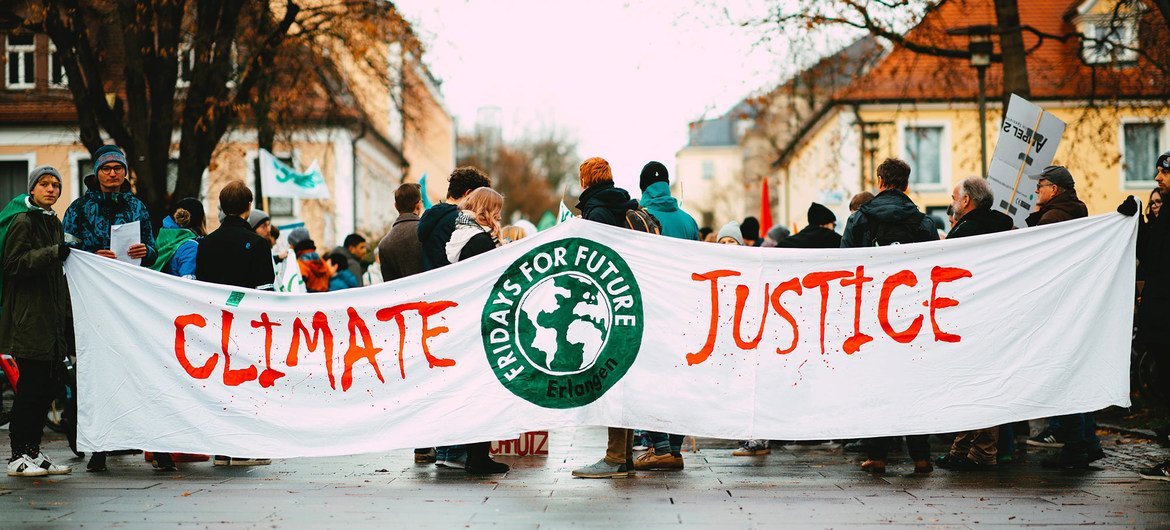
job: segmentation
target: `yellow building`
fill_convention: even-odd
[[[801,134],[789,141],[774,164],[782,222],[802,227],[807,204],[816,200],[833,209],[843,222],[849,199],[860,190],[877,191],[873,168],[888,156],[904,159],[913,167],[909,195],[924,211],[944,219],[953,186],[965,177],[981,175],[977,76],[969,61],[914,53],[896,46],[878,65],[835,96],[825,111]],[[1167,119],[1170,103],[1170,82],[1139,55],[1126,53],[1123,48],[1104,49],[1079,39],[1041,41],[1025,32],[1031,100],[1068,124],[1052,163],[1067,166],[1075,177],[1077,193],[1094,215],[1111,211],[1130,193],[1144,200],[1155,185],[1153,168],[1158,154],[1170,148]],[[1114,10],[1108,1],[1055,0],[1020,3],[1021,22],[1053,35],[1092,34]],[[991,0],[969,0],[943,4],[907,36],[942,47],[965,50],[968,38],[938,33],[940,28],[996,23]],[[1146,48],[1166,41],[1165,22],[1142,20],[1155,12],[1122,12],[1118,23],[1133,30],[1114,34],[1129,48]],[[1002,65],[994,62],[987,70],[987,156],[990,161],[1002,119]]]

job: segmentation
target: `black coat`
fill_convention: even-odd
[[[840,248],[842,237],[833,230],[821,226],[811,225],[801,230],[797,233],[783,239],[776,244],[776,248]]]
[[[952,228],[948,234],[947,239],[975,236],[1000,232],[1011,230],[1014,224],[1012,218],[1001,212],[985,208],[977,208],[963,216]]]
[[[1145,286],[1142,292],[1142,301],[1137,315],[1139,339],[1148,344],[1166,346],[1170,346],[1170,336],[1165,329],[1167,316],[1170,315],[1170,215],[1164,212],[1146,227],[1146,238],[1138,249],[1138,254],[1145,276]]]
[[[440,203],[433,206],[425,211],[418,222],[417,236],[422,245],[422,270],[427,271],[451,264],[446,255],[446,245],[455,229],[455,223],[459,213],[459,208],[455,205],[447,203]]]
[[[57,361],[73,353],[74,343],[71,302],[59,248],[63,243],[62,225],[56,216],[37,211],[30,211],[17,215],[11,222],[3,254],[3,308],[0,312],[0,351],[21,358],[43,361]]]
[[[614,186],[612,181],[591,186],[582,193],[577,207],[581,212],[584,219],[618,227],[626,227],[625,215],[627,211],[638,207],[637,201],[631,199],[629,193],[625,190]]]
[[[1063,191],[1054,196],[1037,211],[1030,214],[1025,221],[1027,226],[1031,227],[1087,217],[1088,213],[1086,205],[1078,198],[1075,189]]]
[[[870,246],[872,235],[877,223],[915,224],[914,237],[908,243],[935,241],[939,239],[937,230],[931,218],[922,213],[908,196],[896,189],[888,189],[881,192],[873,199],[863,205],[849,217],[842,238],[841,247],[848,248]]]
[[[219,228],[204,238],[199,245],[196,260],[196,279],[207,282],[254,289],[259,288],[271,290],[275,279],[275,273],[269,244],[267,240],[253,232],[249,223],[237,216],[226,216]]]

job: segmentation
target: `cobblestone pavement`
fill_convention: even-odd
[[[324,528],[384,527],[431,528],[541,528],[586,527],[653,529],[684,526],[705,528],[914,526],[948,528],[1098,525],[1133,527],[1170,527],[1170,483],[1139,479],[1133,469],[1168,456],[1167,450],[1139,440],[1108,436],[1104,440],[1108,456],[1091,472],[1044,471],[1037,463],[1045,453],[1034,449],[1013,464],[991,472],[959,474],[939,469],[929,476],[908,476],[913,464],[893,457],[888,475],[874,478],[858,470],[855,455],[819,448],[777,448],[764,457],[732,457],[728,441],[700,440],[698,453],[685,452],[686,470],[671,472],[640,472],[636,478],[612,480],[573,479],[570,470],[594,462],[604,451],[605,431],[597,427],[552,432],[550,457],[500,458],[514,466],[509,474],[492,478],[470,477],[463,472],[413,464],[411,451],[344,457],[283,460],[256,468],[215,468],[209,463],[180,464],[180,472],[167,474],[154,471],[140,456],[112,457],[106,474],[85,473],[83,461],[66,459],[67,447],[58,439],[46,444],[47,453],[76,467],[72,475],[40,479],[7,478],[0,483],[0,527],[155,528],[178,525],[261,528],[303,527]]]

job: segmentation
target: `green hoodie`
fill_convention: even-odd
[[[4,251],[7,240],[9,229],[13,220],[16,216],[33,210],[34,208],[29,205],[29,194],[21,194],[12,199],[0,212],[0,257],[3,256]],[[3,284],[3,274],[0,274],[0,292],[2,292]]]
[[[699,241],[699,231],[696,221],[688,214],[679,208],[676,199],[670,196],[669,184],[659,181],[652,184],[645,189],[639,202],[641,206],[657,218],[662,226],[662,235],[682,239]]]

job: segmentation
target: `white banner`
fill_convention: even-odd
[[[323,456],[514,438],[522,432],[585,425],[625,426],[721,438],[822,439],[957,431],[1118,405],[1127,406],[1137,218],[1109,215],[986,236],[883,248],[802,250],[732,247],[666,238],[573,219],[537,235],[455,265],[375,286],[323,294],[266,293],[183,280],[80,252],[66,262],[78,340],[79,448],[84,451],[139,448],[148,450],[272,457]]]
[[[307,199],[328,199],[332,195],[315,160],[304,173],[299,173],[279,160],[265,149],[259,149],[259,162],[263,193],[268,197],[300,198]]]
[[[1018,227],[1025,227],[1025,220],[1035,205],[1035,181],[1028,179],[1028,175],[1037,174],[1051,164],[1065,128],[1065,123],[1036,105],[1012,93],[1006,117],[1002,123],[1000,132],[988,171],[987,177],[995,198],[994,208],[1009,215]]]

